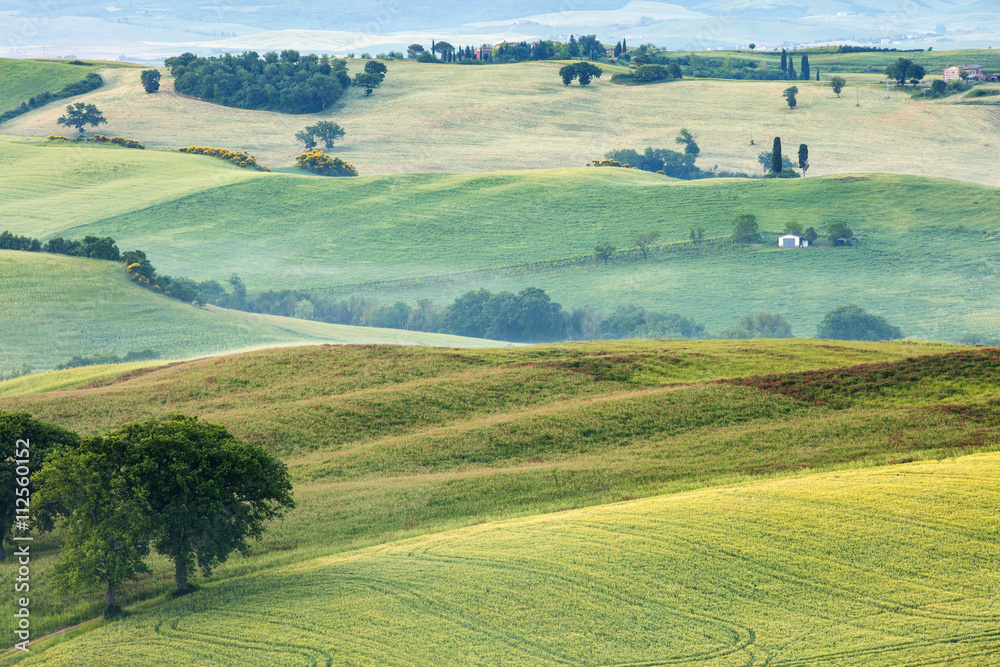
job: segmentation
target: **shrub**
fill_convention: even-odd
[[[96,133],[93,137],[93,141],[100,143],[110,143],[122,146],[127,148],[140,149],[145,149],[144,145],[135,140],[122,137],[110,137]]]
[[[882,317],[868,313],[856,305],[846,305],[829,312],[824,317],[817,329],[817,338],[824,339],[875,341],[902,339],[902,333],[898,327],[891,325]]]
[[[977,88],[965,94],[967,98],[976,98],[983,97],[1000,95],[1000,89],[992,88]]]
[[[261,166],[257,163],[255,157],[243,151],[231,151],[227,149],[219,148],[192,146],[177,149],[181,152],[186,153],[205,155],[216,157],[226,160],[242,168],[249,168],[264,172],[271,172],[269,168]]]
[[[358,172],[353,166],[338,158],[330,156],[320,150],[312,150],[301,154],[296,159],[296,166],[301,169],[321,175],[338,177],[343,176],[359,176]]]
[[[64,136],[58,135],[49,135],[45,138],[50,141],[55,140],[71,141],[73,140],[69,138]]]

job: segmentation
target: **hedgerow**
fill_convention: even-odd
[[[135,140],[117,136],[111,137],[99,134],[93,134],[93,141],[100,143],[110,143],[122,146],[127,148],[140,149],[145,149],[144,145]]]
[[[0,114],[0,123],[4,122],[34,109],[58,100],[83,94],[103,86],[103,79],[97,73],[90,73],[83,80],[68,84],[55,93],[46,91],[23,102],[15,108]]]
[[[231,151],[227,149],[220,148],[193,146],[178,148],[179,152],[204,155],[216,157],[226,160],[242,168],[249,168],[264,172],[270,172],[271,170],[258,164],[254,156],[250,155],[244,151]]]

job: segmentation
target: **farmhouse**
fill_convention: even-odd
[[[794,234],[786,234],[778,238],[778,248],[789,248],[808,247],[809,241],[801,236]]]
[[[956,65],[943,69],[943,79],[946,83],[950,81],[960,79],[960,73],[964,70],[967,79],[974,80],[985,81],[986,79],[982,66],[973,64],[965,64],[960,66]]]

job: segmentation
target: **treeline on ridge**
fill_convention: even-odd
[[[312,54],[302,55],[297,51],[288,49],[279,53],[272,51],[260,56],[257,52],[249,51],[239,55],[226,54],[218,57],[200,57],[187,53],[166,59],[165,63],[175,78],[174,86],[176,91],[223,105],[247,109],[257,109],[299,114],[322,111],[338,100],[351,83],[345,60]]]
[[[68,84],[55,93],[46,91],[30,98],[14,108],[0,114],[0,123],[4,122],[34,109],[58,100],[84,94],[103,86],[103,80],[98,73],[89,73],[82,80]]]

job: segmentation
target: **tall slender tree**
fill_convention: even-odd
[[[775,137],[773,142],[771,172],[779,175],[782,170],[782,165],[781,142],[780,137]]]
[[[787,64],[786,79],[791,80],[796,80],[797,76],[794,66],[794,64],[791,58],[789,58]]]
[[[798,165],[802,172],[804,177],[809,166],[809,157],[808,146],[805,144],[800,144],[798,151]]]
[[[782,49],[780,67],[783,72],[787,72],[787,66],[788,62],[786,50],[784,48]]]
[[[809,62],[807,54],[803,54],[801,59],[800,76],[801,80],[805,80],[806,81],[810,80],[810,69]]]

